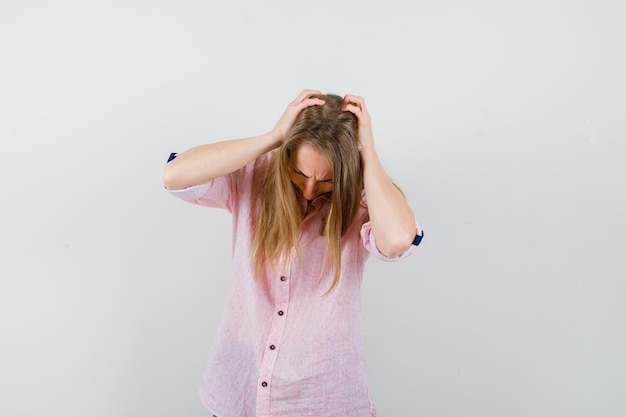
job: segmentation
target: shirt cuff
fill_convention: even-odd
[[[161,185],[166,191],[172,195],[185,201],[193,201],[205,195],[210,187],[210,183],[201,184],[188,187],[183,189],[171,190],[167,189],[164,184],[162,177],[161,179]]]
[[[391,262],[406,258],[412,254],[416,249],[418,245],[412,244],[401,254],[395,257],[389,257],[381,253],[378,248],[376,244],[375,236],[371,231],[371,226],[367,223],[363,225],[365,226],[361,232],[362,238],[366,246],[369,250],[372,255],[381,260]],[[423,232],[421,228],[416,224],[416,236],[423,236]]]

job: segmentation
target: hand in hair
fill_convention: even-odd
[[[277,123],[272,130],[272,135],[278,138],[280,142],[282,142],[295,121],[300,112],[307,107],[319,105],[323,105],[325,101],[313,96],[319,96],[323,94],[319,91],[315,90],[309,90],[305,89],[291,102]]]
[[[347,94],[344,98],[344,105],[343,110],[353,113],[358,119],[358,132],[359,148],[363,170],[363,180],[372,232],[376,239],[376,245],[381,253],[391,258],[397,257],[410,247],[416,233],[416,225],[413,213],[402,191],[394,184],[385,171],[375,149],[370,116],[363,98],[355,95]]]
[[[365,105],[364,99],[362,97],[350,94],[346,94],[344,97],[344,104],[343,111],[349,111],[357,117],[358,121],[358,128],[359,148],[361,151],[366,148],[373,148],[374,142],[371,124],[371,117]]]

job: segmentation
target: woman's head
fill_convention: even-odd
[[[343,99],[337,95],[327,94],[319,97],[326,103],[319,106],[311,106],[302,111],[278,151],[280,174],[285,178],[287,174],[297,193],[309,201],[324,193],[331,193],[332,208],[342,224],[341,235],[343,235],[351,223],[360,201],[363,187],[361,165],[358,143],[357,118],[351,112],[343,111]]]
[[[352,223],[360,204],[363,187],[362,169],[358,144],[357,117],[350,112],[342,110],[344,103],[340,96],[327,94],[320,97],[326,104],[306,108],[302,110],[280,147],[276,151],[270,163],[267,177],[261,187],[259,206],[253,224],[253,263],[258,273],[266,262],[278,261],[295,247],[299,252],[298,238],[304,212],[297,196],[310,200],[327,193],[330,200],[330,209],[320,228],[326,242],[325,262],[327,267],[334,266],[335,278],[329,292],[337,285],[340,269],[340,240]]]

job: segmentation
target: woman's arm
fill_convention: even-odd
[[[280,145],[280,140],[271,133],[255,137],[230,140],[194,147],[180,154],[173,160],[166,164],[163,170],[162,178],[165,188],[172,190],[183,189],[194,185],[206,183],[217,177],[230,173],[244,166],[264,153]]]
[[[192,148],[180,154],[173,160],[165,165],[162,174],[163,185],[170,190],[181,189],[211,181],[213,178],[231,173],[281,144],[300,111],[308,106],[325,104],[323,100],[310,97],[314,95],[321,95],[321,92],[312,90],[304,90],[287,108],[276,125],[269,133],[254,137],[224,141],[200,146]]]
[[[372,232],[375,238],[377,248],[383,255],[393,258],[400,255],[409,248],[415,238],[416,226],[414,215],[403,194],[387,175],[379,159],[375,149],[370,116],[365,106],[363,98],[349,94],[344,97],[345,106],[344,110],[352,112],[358,117],[359,143],[363,168],[364,184]]]

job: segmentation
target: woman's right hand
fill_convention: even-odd
[[[321,95],[321,92],[313,90],[304,90],[287,108],[274,128],[267,134],[254,137],[217,142],[198,146],[181,153],[164,167],[162,178],[164,186],[168,189],[173,190],[186,188],[194,185],[207,183],[216,177],[230,173],[238,169],[267,152],[281,145],[300,112],[305,108],[316,105],[324,105],[324,101],[318,98],[313,98],[314,95]]]
[[[271,132],[273,137],[274,135],[279,145],[286,138],[287,134],[294,123],[297,117],[302,110],[308,107],[318,105],[323,105],[326,101],[311,96],[319,96],[323,94],[319,91],[315,90],[309,90],[305,89],[291,102]]]

